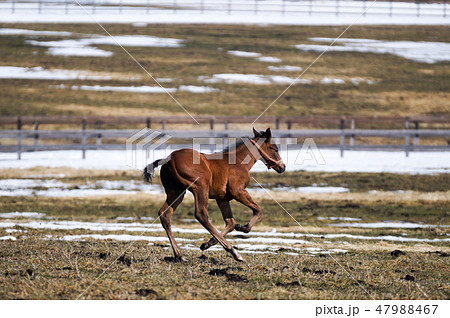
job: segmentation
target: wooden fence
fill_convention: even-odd
[[[246,124],[250,128],[256,117],[250,116],[197,116],[196,120],[203,126],[208,125],[207,129],[180,130],[166,129],[167,124],[192,124],[192,119],[188,117],[111,117],[95,116],[91,117],[61,116],[46,117],[40,116],[25,116],[21,117],[9,116],[0,116],[0,125],[8,126],[15,125],[15,129],[6,129],[0,130],[0,141],[6,139],[15,140],[14,144],[0,144],[0,152],[17,152],[19,160],[23,152],[50,150],[81,150],[84,159],[88,150],[126,150],[126,142],[117,143],[118,139],[128,139],[145,127],[161,131],[161,135],[165,134],[171,136],[171,142],[181,140],[184,147],[192,146],[192,138],[209,138],[212,145],[215,138],[236,138],[249,134],[249,130],[236,130],[228,129],[228,124]],[[342,156],[345,150],[403,150],[408,157],[409,151],[449,151],[450,129],[444,129],[450,122],[450,116],[379,117],[311,116],[285,117],[279,116],[266,116],[258,119],[257,123],[266,125],[275,128],[273,134],[275,138],[337,138],[340,143],[317,145],[322,148],[329,148],[340,149]],[[355,143],[356,137],[403,138],[405,143],[397,145],[390,144],[376,145]],[[356,129],[356,124],[361,125],[404,125],[404,129]],[[419,138],[442,138],[448,144],[440,145],[419,145]],[[294,124],[322,125],[335,126],[335,129],[293,129]],[[63,129],[41,130],[39,125],[80,125],[79,129]],[[134,129],[102,129],[102,125],[131,125]],[[42,144],[39,140],[70,140],[72,143]],[[420,129],[421,125],[433,126],[437,125],[438,129]],[[22,129],[26,125],[33,125],[33,129]],[[116,141],[115,143],[103,143],[104,140]],[[89,143],[88,140],[95,140],[95,143]],[[87,128],[94,125],[95,129]],[[30,139],[31,143],[23,142]],[[290,148],[297,147],[290,144]]]

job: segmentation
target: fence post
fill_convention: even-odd
[[[165,130],[166,122],[167,121],[162,121],[161,126],[162,126],[162,130]]]
[[[204,14],[204,0],[201,0],[201,14]]]
[[[122,14],[123,12],[123,0],[120,0],[119,7],[119,13]]]
[[[345,131],[344,133],[345,125],[345,120],[346,119],[342,118],[340,120],[340,128],[341,132],[340,139],[340,156],[343,157],[344,155],[345,136]]]
[[[280,120],[277,116],[275,123],[276,130],[279,130],[280,128]]]
[[[99,131],[99,134],[97,136],[96,140],[96,144],[97,146],[102,144],[102,134]],[[97,121],[97,130],[101,131],[100,130],[102,129],[102,123],[99,121]]]
[[[149,14],[150,7],[150,3],[148,2],[151,0],[147,0],[146,3],[146,14]]]
[[[366,16],[366,0],[363,0],[363,16]]]
[[[223,142],[223,146],[225,150],[226,147],[228,147],[229,140],[228,135],[228,122],[226,119],[224,123],[224,128],[226,132],[225,135]]]
[[[354,145],[354,137],[355,137],[354,133],[352,133],[350,136],[350,146],[353,147]],[[351,119],[350,126],[352,127],[350,127],[352,131],[356,130],[355,129],[355,120],[353,119]]]
[[[86,123],[86,118],[83,118],[82,121],[82,159],[85,159],[86,157]]]
[[[20,116],[19,115],[17,122],[17,128],[18,132],[17,137],[17,146],[18,160],[21,160],[22,146],[22,121]]]
[[[151,127],[151,118],[149,117],[147,118],[146,119],[146,126],[149,130]]]
[[[417,13],[417,17],[420,17],[420,2],[416,2]]]
[[[389,15],[389,17],[392,17],[393,13],[393,0],[390,0]]]
[[[39,0],[38,5],[38,14],[41,14],[42,4],[42,0]]]
[[[228,15],[232,14],[231,13],[231,1],[233,0],[228,0]]]
[[[12,2],[11,13],[14,14],[15,12],[15,6],[16,0],[12,0]]]
[[[406,118],[405,123],[405,127],[407,134],[405,136],[405,153],[406,157],[409,157],[409,150],[410,138],[408,130],[409,130],[409,126],[410,122],[409,123],[409,118]]]
[[[254,0],[254,14],[257,15],[258,13],[258,0]]]
[[[447,0],[444,0],[444,15],[443,15],[445,19],[447,16],[446,10],[447,8]]]
[[[419,121],[416,120],[415,122],[415,126],[416,134],[414,136],[414,146],[418,146],[419,144]]]
[[[65,14],[67,15],[69,11],[68,4],[69,6],[69,0],[66,0],[65,3]]]
[[[34,151],[37,151],[39,138],[38,129],[39,131],[39,124],[37,120],[35,123],[35,130],[36,132],[34,136]]]
[[[175,0],[173,0],[173,13],[176,14],[177,12],[177,1]]]
[[[92,0],[92,14],[95,14],[96,12],[96,4],[95,0]]]
[[[282,0],[282,12],[281,10],[283,17],[285,14],[285,1],[287,0]]]
[[[214,127],[215,123],[214,118],[211,118],[210,121],[210,128],[211,132],[214,131]],[[209,140],[210,145],[212,146],[214,143],[215,145],[214,141],[214,137],[211,137]]]
[[[336,0],[336,16],[339,16],[339,0]]]
[[[313,4],[312,0],[309,0],[309,15],[311,16],[313,12],[313,5],[312,2]]]

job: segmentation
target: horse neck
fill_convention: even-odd
[[[253,155],[244,142],[243,144],[236,148],[236,164],[240,164],[241,166],[245,166],[250,170],[256,162],[258,159],[253,156]],[[241,164],[246,158],[248,155],[250,158],[249,162],[245,164]]]

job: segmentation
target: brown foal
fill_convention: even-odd
[[[243,261],[242,257],[224,237],[230,232],[234,230],[248,233],[262,215],[262,210],[245,189],[250,181],[249,171],[260,158],[270,170],[270,167],[279,173],[285,172],[285,166],[280,157],[277,146],[271,143],[271,132],[269,128],[265,131],[258,132],[253,128],[254,138],[244,138],[232,149],[226,150],[222,153],[204,154],[191,149],[183,149],[172,152],[168,158],[157,160],[144,169],[144,179],[149,182],[156,167],[161,166],[160,178],[167,196],[166,200],[159,212],[160,219],[170,241],[176,260],[182,260],[182,255],[171,230],[171,215],[182,201],[187,190],[193,193],[195,204],[195,218],[213,235],[209,241],[201,245],[200,249],[205,250],[218,243],[238,261]],[[253,210],[253,215],[247,225],[236,224],[229,203],[234,199]],[[226,226],[220,233],[210,222],[208,214],[208,205],[209,199],[215,199],[222,213]]]

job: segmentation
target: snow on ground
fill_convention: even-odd
[[[280,63],[282,60],[278,58],[274,57],[265,56],[261,56],[262,54],[254,52],[238,51],[231,50],[226,53],[228,53],[235,56],[242,57],[246,57],[255,58],[257,61],[271,63]]]
[[[346,238],[358,241],[370,240],[381,241],[408,242],[449,242],[450,238],[418,238],[386,235],[380,236],[374,236],[354,235],[346,233],[322,234],[296,233],[292,232],[286,233],[273,231],[242,233],[230,233],[227,239],[244,253],[267,253],[280,252],[295,255],[302,253],[312,254],[323,253],[345,253],[347,250],[337,248],[327,249],[326,246],[334,242],[330,241],[323,241],[323,239],[337,239]],[[15,233],[21,234],[22,230],[10,229],[14,227],[19,227],[32,229],[58,231],[70,231],[75,229],[96,232],[76,235],[66,235],[60,233],[53,235],[46,235],[41,238],[47,240],[82,241],[90,239],[100,240],[135,241],[146,241],[151,243],[160,242],[169,242],[165,236],[159,236],[165,232],[160,224],[130,222],[132,223],[98,222],[64,221],[15,221],[19,216],[11,216],[14,222],[0,222],[0,230],[10,234]],[[173,227],[173,233],[179,233],[190,234],[197,238],[176,238],[182,249],[198,249],[199,243],[205,240],[205,235],[210,235],[204,228],[183,228]],[[106,234],[97,232],[111,232],[114,231],[121,231],[132,232],[129,234]],[[18,240],[14,235],[0,237],[0,240]],[[350,244],[347,242],[339,241],[334,243],[344,245]],[[221,246],[215,246],[211,250],[221,250]],[[129,220],[134,218],[121,217],[121,219]],[[300,238],[309,238],[313,240],[298,239]],[[155,236],[150,233],[159,233]],[[315,241],[320,238],[320,242]]]
[[[78,86],[76,85],[71,87],[74,90],[100,91],[107,91],[111,92],[113,91],[122,92],[145,93],[165,93],[167,92],[172,93],[178,90],[175,88],[165,88],[158,86],[137,86],[139,87],[131,86],[107,86],[93,85],[95,86],[82,85]]]
[[[178,89],[179,91],[183,91],[193,93],[208,93],[219,92],[220,90],[216,88],[205,86],[201,86],[185,85],[181,85]]]
[[[380,172],[423,174],[446,173],[450,172],[450,152],[411,152],[407,158],[404,152],[372,151],[346,151],[344,157],[340,157],[340,150],[322,149],[319,151],[325,162],[315,161],[313,154],[304,155],[298,150],[282,150],[280,154],[286,166],[288,171],[304,170],[309,171],[344,172]],[[128,165],[126,151],[87,151],[86,157],[83,161],[81,151],[70,150],[66,151],[50,151],[22,153],[22,160],[17,160],[17,153],[0,153],[0,169],[24,169],[41,166],[46,167],[68,167],[82,169],[103,169],[122,170],[135,169]],[[162,150],[155,150],[148,161],[167,157],[173,149],[168,149]],[[251,171],[267,171],[266,167],[262,162],[258,161]],[[139,170],[146,164],[142,162],[142,167],[138,166]]]
[[[258,57],[257,60],[261,62],[274,63],[278,63],[282,62],[282,60],[278,58],[274,57],[264,56],[260,57]]]
[[[433,225],[417,223],[407,222],[401,222],[383,221],[385,222],[363,223],[347,223],[331,224],[331,226],[342,227],[365,228],[407,228],[412,229],[417,228],[421,228],[444,227],[450,227],[450,226],[444,225]]]
[[[45,214],[44,213],[32,212],[9,212],[5,213],[0,213],[0,218],[41,218],[45,216]]]
[[[0,240],[10,240],[14,241],[18,239],[17,238],[13,236],[2,236],[1,238],[0,236]]]
[[[278,85],[303,84],[312,84],[314,80],[307,78],[299,78],[276,75],[247,74],[228,73],[224,73],[220,74],[215,74],[211,77],[205,76],[199,76],[197,80],[212,84],[218,83],[237,84],[266,85],[276,84]],[[339,78],[334,78],[324,77],[314,82],[322,84],[345,84],[346,80]],[[352,84],[357,85],[363,82],[369,84],[373,84],[374,82],[370,80],[365,80],[361,78],[351,78],[350,81]],[[276,71],[282,70],[281,68]]]
[[[331,220],[348,221],[359,221],[362,219],[360,218],[344,217],[317,217],[318,220]]]
[[[151,93],[149,94],[158,93],[173,93],[177,91],[181,91],[193,93],[210,93],[219,92],[220,90],[216,88],[205,86],[182,85],[178,88],[164,88],[160,86],[137,86],[139,87],[131,86],[104,86],[96,85],[92,86],[84,85],[79,86],[75,85],[70,88],[76,90],[101,91],[109,91],[141,93]],[[58,88],[63,88],[66,86],[58,86]]]
[[[273,75],[247,74],[224,73],[222,74],[215,74],[211,77],[203,76],[199,76],[198,80],[208,83],[212,84],[216,83],[237,84],[243,83],[255,85],[268,85],[275,84],[284,85],[288,85],[295,81],[295,78],[285,76]],[[296,83],[309,84],[313,81],[309,79],[299,79]]]
[[[111,77],[107,76],[92,75],[89,71],[68,70],[58,69],[51,70],[47,70],[41,67],[34,67],[30,68],[24,67],[4,66],[0,66],[0,78],[9,79],[29,79],[52,80],[111,80]]]
[[[333,38],[309,38],[310,41],[323,42],[327,43],[326,45],[304,44],[295,45],[296,48],[305,51],[310,51],[321,52],[325,50],[339,52],[355,52],[366,53],[387,54],[391,54],[406,58],[414,61],[426,63],[433,63],[445,61],[450,61],[450,43],[434,42],[400,41],[387,41],[368,39],[340,38],[335,42],[342,44],[329,47],[329,44],[336,40]]]
[[[270,188],[271,191],[279,192],[280,191],[284,192],[307,193],[342,193],[349,192],[349,189],[342,187],[329,187],[323,186],[319,187],[315,186],[312,186],[308,187],[286,187]],[[265,189],[256,187],[257,188],[248,188],[248,191],[252,193],[265,193],[266,191]]]
[[[32,79],[55,80],[111,80],[111,77],[107,76],[92,75],[90,72],[86,71],[54,69],[55,70],[47,70],[41,67],[34,67],[30,68],[24,67],[4,66],[0,66],[0,78],[13,79],[11,78],[20,79]]]
[[[99,180],[81,185],[77,184],[65,183],[54,180],[24,179],[2,179],[0,182],[0,196],[33,196],[56,197],[69,197],[92,196],[118,195],[123,194],[134,194],[141,192],[152,194],[160,194],[164,192],[160,185],[154,184],[148,185],[141,181],[137,182],[133,180],[127,181],[121,181]],[[1,218],[15,215],[5,214],[5,216],[0,215]]]
[[[240,51],[234,50],[230,50],[226,53],[236,56],[241,57],[248,57],[253,58],[260,57],[261,55],[261,53],[252,52]]]
[[[57,31],[39,31],[24,29],[1,28],[0,28],[0,35],[16,35],[37,36],[71,36],[73,32]]]
[[[97,6],[94,14],[92,5],[82,3],[88,14],[76,4],[61,5],[46,3],[39,13],[37,0],[30,3],[15,2],[13,14],[11,3],[0,3],[0,11],[7,14],[0,15],[0,22],[9,22],[28,23],[32,22],[49,23],[92,23],[96,21],[100,23],[133,23],[141,26],[148,23],[190,23],[205,24],[209,23],[232,24],[255,24],[264,26],[272,24],[285,25],[349,25],[353,23],[360,25],[449,25],[450,19],[443,15],[445,4],[434,3],[430,4],[420,3],[421,14],[417,16],[418,4],[414,3],[378,1],[368,10],[366,15],[356,20],[371,2],[359,1],[340,1],[324,0],[319,2],[270,0],[258,1],[258,11],[255,15],[255,3],[242,1],[183,1],[183,5],[185,9],[173,10],[174,0],[169,0],[152,1],[149,12],[143,2],[124,0],[121,7],[117,1],[109,1],[107,6]],[[340,14],[336,16],[336,6],[338,2]],[[388,15],[392,6],[392,16]],[[205,10],[200,12],[202,5]],[[310,4],[313,8],[310,14]],[[136,5],[143,6],[139,9]],[[95,1],[96,5],[101,2]]]
[[[152,36],[136,35],[120,35],[112,37],[96,35],[88,38],[70,39],[55,41],[45,41],[27,40],[26,43],[36,46],[49,47],[47,54],[53,55],[74,56],[108,57],[113,55],[113,52],[103,50],[92,46],[95,45],[108,45],[128,47],[163,47],[176,48],[184,46],[184,40],[171,38],[161,38]]]
[[[296,66],[285,65],[281,66],[267,66],[268,70],[279,72],[298,72],[302,71],[302,67]]]

